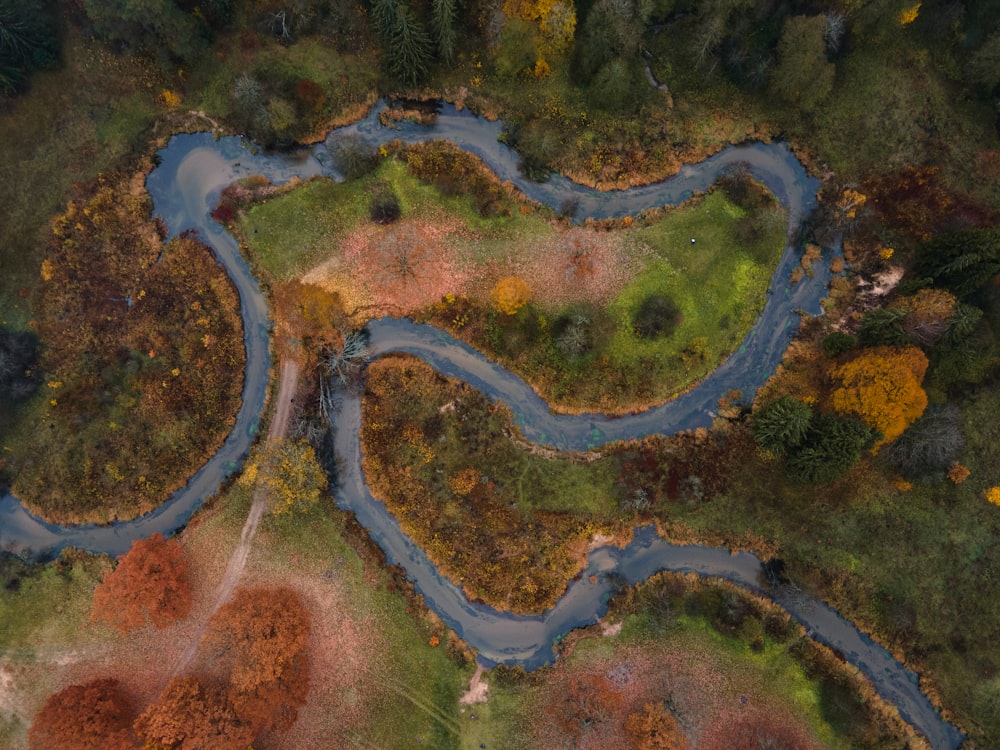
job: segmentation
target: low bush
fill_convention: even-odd
[[[644,299],[634,314],[632,324],[636,335],[644,339],[666,338],[673,334],[682,321],[683,316],[678,306],[669,296],[661,294],[654,294]]]

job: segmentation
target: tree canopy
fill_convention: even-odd
[[[245,469],[241,482],[251,484],[256,482],[258,488],[266,493],[270,510],[277,514],[310,508],[320,501],[327,489],[327,479],[311,445],[305,441],[278,440],[268,442]]]
[[[767,453],[781,455],[802,444],[806,437],[813,414],[809,405],[788,395],[784,395],[764,406],[753,415],[753,434],[758,446]]]
[[[174,750],[198,750],[211,747],[215,750],[246,750],[255,738],[254,728],[237,717],[222,688],[205,684],[193,675],[173,678],[155,703],[142,713],[135,722],[136,734],[150,747]]]
[[[102,678],[79,685],[71,685],[50,696],[36,717],[29,732],[29,750],[131,750],[134,746],[131,728],[135,713],[132,701],[115,679]]]
[[[965,297],[979,290],[1000,273],[1000,229],[979,229],[958,231],[938,235],[918,247],[914,270],[917,277],[928,277],[937,285],[952,290],[958,297]]]
[[[0,95],[13,94],[23,87],[29,74],[34,70],[52,67],[58,62],[60,48],[57,22],[54,3],[47,3],[36,0],[0,0]]]
[[[240,721],[254,728],[254,736],[265,730],[284,731],[294,723],[299,707],[304,704],[309,688],[309,658],[307,648],[309,640],[310,618],[304,602],[296,592],[288,588],[239,588],[229,602],[219,609],[211,619],[201,645],[202,651],[210,661],[209,670],[213,680],[226,688],[228,699]]]
[[[840,414],[856,416],[883,435],[874,446],[875,451],[898,438],[911,423],[922,415],[927,405],[927,397],[922,387],[922,382],[928,366],[927,357],[916,347],[876,347],[865,351],[850,361],[834,370],[833,378],[841,384],[832,393],[833,408]]]
[[[829,94],[833,87],[835,70],[834,64],[827,60],[824,36],[827,26],[826,17],[822,15],[812,16],[791,16],[786,21],[778,44],[777,62],[771,78],[771,88],[781,98],[807,112],[813,111]]]
[[[182,547],[176,539],[167,540],[158,532],[147,539],[135,541],[128,553],[120,557],[117,568],[107,574],[102,582],[95,590],[92,617],[96,621],[104,621],[124,633],[150,622],[159,629],[187,617],[192,605],[192,594]]]

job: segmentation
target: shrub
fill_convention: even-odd
[[[518,277],[512,276],[501,279],[495,286],[491,295],[497,310],[506,315],[513,315],[527,303],[530,297],[530,290],[527,284]]]
[[[390,224],[399,220],[401,216],[401,208],[397,195],[387,183],[379,182],[373,188],[373,192],[369,207],[369,215],[372,221],[379,224]]]
[[[379,161],[378,151],[360,135],[345,135],[338,138],[332,145],[331,154],[335,168],[347,179],[356,179],[374,170]]]
[[[945,472],[957,458],[964,443],[960,425],[960,414],[957,407],[947,404],[930,406],[924,415],[918,419],[892,444],[885,450],[885,458],[896,471],[908,478],[918,478]]]
[[[781,455],[798,446],[805,440],[812,418],[812,408],[807,404],[785,394],[760,409],[754,414],[752,431],[757,445],[769,454]]]
[[[855,336],[839,331],[834,331],[823,338],[822,345],[823,351],[829,357],[833,358],[852,350],[857,344],[857,340]]]
[[[683,317],[676,303],[669,296],[662,294],[653,294],[642,301],[633,318],[633,330],[638,337],[646,339],[665,338],[673,334]]]
[[[813,420],[805,441],[786,461],[786,470],[791,480],[809,484],[828,484],[840,478],[857,463],[863,453],[873,445],[878,433],[855,418],[839,418],[834,415],[821,415]]]

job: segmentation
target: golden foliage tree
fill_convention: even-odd
[[[519,18],[535,24],[541,34],[544,47],[550,52],[556,54],[566,50],[573,40],[577,22],[574,3],[563,0],[506,0],[503,8],[505,16]]]
[[[128,750],[134,747],[131,729],[134,712],[132,702],[114,679],[102,678],[80,685],[72,685],[50,696],[34,721],[29,733],[29,750]]]
[[[275,286],[272,292],[276,316],[281,333],[291,338],[300,340],[314,347],[340,346],[342,338],[340,330],[345,319],[345,315],[341,299],[337,293],[316,285],[294,280]]]
[[[928,366],[928,360],[921,350],[915,347],[876,347],[864,351],[860,356],[833,370],[833,379],[841,384],[832,393],[833,408],[840,414],[856,416],[869,426],[880,431],[883,437],[872,447],[875,452],[898,437],[915,420],[922,415],[927,405],[927,397],[921,385]]]
[[[278,514],[299,510],[306,510],[317,504],[327,490],[327,479],[311,445],[305,440],[294,441],[283,439],[274,441],[268,441],[246,468],[240,482],[253,484],[266,493],[271,512]]]
[[[645,705],[643,711],[630,714],[626,721],[626,730],[633,741],[635,750],[686,750],[688,746],[687,740],[675,716],[662,702],[650,702]]]
[[[180,543],[175,539],[167,540],[158,532],[147,539],[134,542],[128,553],[119,557],[118,567],[107,574],[95,590],[92,614],[93,621],[104,621],[124,634],[151,621],[156,628],[163,628],[173,622],[186,618],[191,609],[192,591],[187,576],[187,566]]]
[[[531,291],[525,281],[515,276],[502,278],[492,290],[492,298],[498,310],[507,315],[513,315],[529,301]]]

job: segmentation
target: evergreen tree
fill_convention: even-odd
[[[777,455],[782,455],[801,444],[807,435],[813,414],[809,405],[790,396],[784,395],[758,410],[753,419],[753,435],[758,446],[766,452]]]
[[[56,20],[51,8],[37,0],[0,0],[0,94],[13,94],[23,86],[29,73],[34,70],[52,67],[58,62],[59,42]]]

